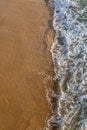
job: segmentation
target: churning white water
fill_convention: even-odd
[[[53,27],[55,32],[55,35],[53,44],[51,48],[52,57],[54,66],[54,70],[55,74],[54,79],[58,82],[58,86],[54,86],[59,88],[59,93],[54,92],[52,96],[56,98],[57,105],[56,106],[56,112],[53,113],[51,117],[50,122],[50,127],[54,130],[87,130],[87,0],[52,0],[52,3],[54,7],[53,23]]]

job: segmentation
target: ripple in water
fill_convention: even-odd
[[[59,93],[55,92],[53,94],[53,98],[55,97],[54,103],[55,101],[56,103],[56,111],[54,107],[53,112],[50,121],[50,127],[54,130],[87,130],[87,0],[52,0],[54,7],[53,23],[53,27],[55,31],[55,35],[53,44],[51,48],[52,57],[54,65],[54,69],[55,75],[54,80],[57,81],[58,85],[54,87],[58,87],[59,91]]]

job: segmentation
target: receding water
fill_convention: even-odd
[[[56,104],[53,107],[52,115],[49,121],[50,123],[50,129],[55,130],[87,130],[87,0],[52,0],[52,3],[54,7],[53,23],[53,27],[55,32],[55,35],[53,44],[51,48],[52,57],[54,65],[54,73],[55,71],[54,81],[58,84],[54,86],[54,90],[58,90],[59,91],[54,91],[52,96],[55,100],[51,103]]]

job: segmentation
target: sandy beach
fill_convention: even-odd
[[[51,60],[50,55],[45,42],[44,38],[46,30],[48,27],[48,11],[43,0],[0,0],[0,130],[42,130],[45,126],[45,121],[46,117],[49,113],[49,108],[48,103],[46,99],[46,92],[44,87],[48,84],[46,80],[46,79],[50,72],[51,64]]]

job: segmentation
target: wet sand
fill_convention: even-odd
[[[43,0],[0,0],[0,130],[40,130],[44,129],[46,116],[48,115],[49,109],[48,104],[46,98],[46,92],[44,86],[48,84],[47,83],[46,79],[50,72],[51,62],[49,53],[46,47],[46,44],[44,39],[44,35],[48,25],[47,20],[48,22],[48,13],[47,9]]]

